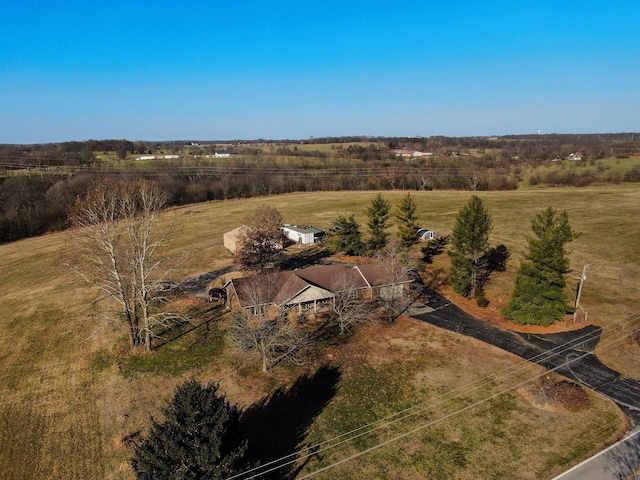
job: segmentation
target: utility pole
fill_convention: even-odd
[[[578,314],[578,310],[580,307],[580,298],[582,291],[584,281],[588,278],[586,272],[589,264],[585,264],[583,268],[583,271],[579,284],[576,298],[575,307],[573,318],[574,324],[575,322]]]

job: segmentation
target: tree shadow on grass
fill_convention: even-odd
[[[243,437],[248,440],[248,450],[245,458],[252,464],[258,464],[262,466],[251,474],[263,479],[293,479],[299,473],[310,457],[305,457],[305,461],[298,462],[297,448],[302,447],[309,428],[317,417],[330,402],[337,392],[341,373],[339,368],[324,365],[313,374],[300,376],[292,386],[279,388],[269,396],[255,403],[242,412],[239,424],[239,429]]]
[[[629,440],[621,444],[615,449],[609,450],[605,456],[607,462],[604,470],[612,475],[610,477],[622,480],[637,478],[638,471],[640,470],[640,435],[637,433],[630,436]]]
[[[156,350],[163,346],[173,342],[185,336],[195,330],[200,329],[204,337],[207,337],[210,329],[210,325],[215,321],[221,318],[227,311],[227,307],[220,305],[212,305],[201,311],[193,321],[187,321],[174,324],[168,326],[164,329],[157,332],[157,338],[153,346],[153,350]]]
[[[290,252],[285,255],[285,260],[283,268],[287,270],[292,270],[306,267],[322,263],[324,259],[332,254],[331,250],[327,245],[321,244],[314,244],[293,253]]]
[[[206,293],[209,284],[221,276],[237,270],[237,266],[230,266],[221,269],[205,273],[188,279],[180,284],[179,288],[182,293],[191,294],[202,294]]]

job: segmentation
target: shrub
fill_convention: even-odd
[[[478,307],[485,308],[489,305],[489,300],[483,295],[477,297],[476,302],[478,306]]]

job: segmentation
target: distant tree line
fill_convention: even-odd
[[[200,143],[196,142],[154,142],[119,140],[95,140],[35,145],[0,145],[0,242],[6,242],[67,228],[70,205],[100,177],[143,178],[152,177],[169,195],[166,205],[171,206],[214,200],[251,197],[302,191],[383,190],[428,190],[449,189],[478,191],[516,189],[518,183],[582,186],[605,183],[640,182],[640,166],[622,174],[595,163],[600,156],[628,156],[637,152],[640,140],[636,134],[589,135],[531,135],[487,138],[483,137],[331,137],[301,141],[269,140]],[[566,157],[570,152],[579,152],[586,158],[579,165],[597,165],[596,169],[585,169],[572,162],[571,168],[529,170],[547,160]],[[160,154],[180,154],[180,161],[160,159],[149,162],[117,161],[134,155]],[[395,156],[395,150],[401,148],[430,152],[435,155],[407,159]],[[239,157],[210,159],[212,154],[223,149]],[[116,161],[104,161],[105,154]]]

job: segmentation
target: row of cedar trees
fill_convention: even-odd
[[[502,312],[504,317],[521,324],[549,325],[571,311],[567,304],[565,275],[570,271],[567,244],[578,237],[578,233],[571,228],[566,211],[558,212],[549,206],[532,219],[532,229],[534,236],[527,239],[528,250],[516,274],[515,285],[509,304]],[[449,280],[454,291],[466,297],[475,297],[480,306],[486,306],[487,301],[483,294],[486,282],[494,271],[505,271],[507,261],[510,255],[505,245],[490,247],[489,238],[492,228],[492,218],[479,196],[473,195],[468,202],[458,213],[452,235],[430,240],[422,249],[424,262],[430,263],[433,256],[441,253],[449,242],[451,265]],[[386,231],[391,210],[390,204],[379,193],[365,211],[370,235],[369,241],[363,242],[359,226],[353,215],[339,215],[335,223],[337,229],[330,242],[334,250],[354,254],[369,254],[386,247],[388,235]],[[398,239],[403,247],[408,247],[418,242],[417,231],[416,204],[409,192],[401,200],[394,213],[396,221]]]

